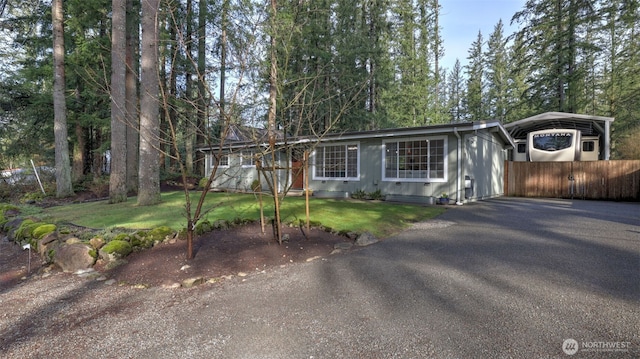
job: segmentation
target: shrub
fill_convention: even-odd
[[[207,177],[204,177],[200,179],[198,183],[199,188],[204,189],[207,183],[208,179]]]
[[[195,233],[198,235],[209,232],[214,228],[209,220],[204,220],[198,222],[195,229]]]
[[[351,196],[354,199],[366,199],[367,196],[365,191],[363,190],[356,190],[358,191],[354,191]]]
[[[384,199],[384,195],[382,193],[380,189],[377,190],[368,194],[369,198],[373,200],[382,200]]]
[[[258,192],[261,191],[261,185],[259,180],[258,179],[254,179],[251,184],[251,188],[254,192]]]

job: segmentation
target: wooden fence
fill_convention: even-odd
[[[505,166],[505,192],[506,196],[531,197],[564,198],[592,199],[599,200],[623,200],[640,201],[640,160],[618,160],[612,161],[558,162],[514,162],[506,161]]]

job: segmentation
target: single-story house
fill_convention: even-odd
[[[276,145],[276,162],[279,191],[308,189],[316,196],[347,197],[354,192],[379,193],[389,200],[431,204],[444,193],[457,204],[504,195],[504,164],[514,144],[510,135],[499,121],[487,121],[355,132],[339,133],[318,137],[285,138],[279,133]],[[207,175],[218,165],[212,188],[223,190],[250,191],[259,175],[255,165],[265,166],[271,163],[271,157],[266,150],[268,146],[264,133],[252,132],[250,136],[239,135],[243,132],[232,128],[222,146],[199,149],[205,152]],[[304,152],[308,153],[309,163],[304,163]]]

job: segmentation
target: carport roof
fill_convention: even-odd
[[[576,129],[581,131],[582,135],[589,136],[599,136],[608,139],[610,123],[615,119],[611,117],[607,117],[568,113],[556,112],[548,112],[503,125],[513,139],[526,139],[529,132],[546,129],[554,129],[558,128],[567,129]]]

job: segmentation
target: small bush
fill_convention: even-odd
[[[207,177],[204,177],[200,179],[198,183],[199,188],[204,189],[207,183],[208,179]]]
[[[251,185],[251,189],[255,192],[260,192],[261,190],[261,185],[259,180],[256,179],[252,181]]]
[[[208,220],[204,220],[197,223],[195,230],[195,234],[200,235],[209,232],[213,229],[213,225]]]
[[[354,191],[351,196],[354,199],[366,199],[367,197],[367,195],[365,191],[363,190],[356,190],[358,191]]]
[[[380,189],[376,190],[376,191],[369,193],[368,197],[373,200],[382,200],[384,199],[384,195],[382,193]]]

